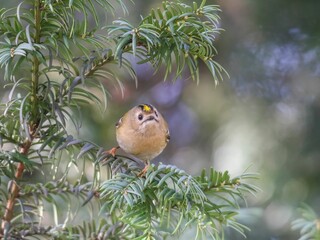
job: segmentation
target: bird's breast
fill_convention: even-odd
[[[151,131],[144,127],[144,131],[131,129],[126,131],[122,131],[120,127],[117,131],[117,140],[119,145],[123,150],[129,154],[131,154],[144,161],[148,161],[154,158],[160,154],[163,150],[167,144],[166,137],[166,132],[159,128]]]

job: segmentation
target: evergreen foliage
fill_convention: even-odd
[[[297,219],[292,222],[292,229],[295,230],[299,230],[300,234],[300,236],[299,240],[308,240],[306,239],[319,240],[320,238],[320,219],[317,215],[312,208],[305,204],[303,204],[299,209],[299,210],[301,217]]]
[[[177,167],[168,165],[151,166],[144,177],[137,177],[139,167],[133,160],[122,156],[111,157],[106,155],[101,147],[70,134],[71,126],[80,131],[81,123],[75,116],[75,112],[81,113],[81,105],[95,103],[105,109],[108,92],[100,80],[105,78],[123,88],[122,83],[115,68],[126,71],[138,83],[135,73],[128,58],[128,53],[140,58],[140,63],[150,62],[156,71],[165,68],[164,78],[181,76],[187,68],[193,80],[199,81],[199,62],[204,62],[217,84],[227,72],[215,61],[216,51],[213,44],[219,31],[219,6],[194,3],[190,6],[178,1],[165,1],[159,9],[153,10],[135,27],[123,19],[115,20],[111,26],[103,26],[100,16],[102,12],[108,15],[115,13],[115,3],[127,13],[127,4],[121,0],[112,3],[106,0],[24,0],[16,8],[0,10],[0,65],[4,72],[5,86],[9,91],[8,98],[1,103],[0,130],[0,210],[1,220],[0,237],[7,239],[53,239],[156,239],[181,233],[186,227],[197,227],[195,238],[210,236],[214,239],[223,239],[223,229],[228,226],[243,234],[247,228],[235,220],[239,202],[244,199],[246,193],[254,193],[257,189],[246,181],[256,176],[247,174],[231,179],[229,174],[216,172],[212,168],[208,173],[204,170],[200,177],[193,177]],[[80,173],[76,181],[68,176],[74,168]],[[108,180],[101,180],[101,168],[108,169]],[[106,97],[102,100],[94,93],[98,89]],[[44,221],[46,213],[51,216],[52,224]],[[86,171],[92,171],[93,180],[86,177]]]

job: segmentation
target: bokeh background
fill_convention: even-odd
[[[247,171],[260,173],[260,179],[255,183],[263,190],[249,200],[241,211],[240,221],[251,228],[251,232],[247,232],[247,239],[275,240],[279,239],[298,239],[298,232],[292,231],[290,225],[293,219],[297,218],[297,208],[303,201],[320,212],[320,143],[320,71],[319,44],[320,0],[229,0],[211,1],[207,0],[207,4],[219,4],[221,8],[221,27],[225,29],[215,43],[219,53],[216,60],[226,68],[230,76],[216,86],[205,67],[201,67],[201,80],[198,85],[189,78],[164,82],[161,71],[155,74],[149,65],[135,65],[139,83],[137,89],[133,80],[128,76],[121,74],[126,89],[123,96],[117,86],[109,83],[107,78],[104,82],[111,94],[106,112],[102,114],[94,107],[83,108],[83,127],[80,133],[80,137],[93,141],[106,148],[116,145],[114,125],[121,115],[134,105],[144,102],[154,104],[168,120],[172,137],[169,145],[155,161],[174,164],[192,174],[199,174],[202,169],[212,166],[221,171],[229,170],[233,177]],[[159,0],[136,0],[134,5],[128,3],[130,15],[124,17],[134,23],[139,23],[140,15],[145,16],[152,7],[156,8],[162,4]],[[229,232],[226,239],[244,239],[238,234]],[[1,1],[0,6],[13,6],[20,1],[13,0],[9,3]],[[0,87],[0,96],[6,96],[6,89]],[[106,19],[109,23],[114,19],[110,16]],[[5,84],[0,76],[1,85]]]

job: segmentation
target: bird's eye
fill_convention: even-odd
[[[139,113],[138,118],[140,121],[143,119],[143,115],[141,114],[140,115]]]

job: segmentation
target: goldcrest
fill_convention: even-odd
[[[122,149],[127,153],[136,157],[146,163],[146,167],[141,172],[146,172],[151,160],[158,156],[163,151],[170,139],[168,125],[163,116],[159,113],[155,107],[149,104],[141,104],[134,107],[124,114],[116,124],[116,137],[119,147],[111,149],[109,152],[114,156],[116,149],[120,147]]]

